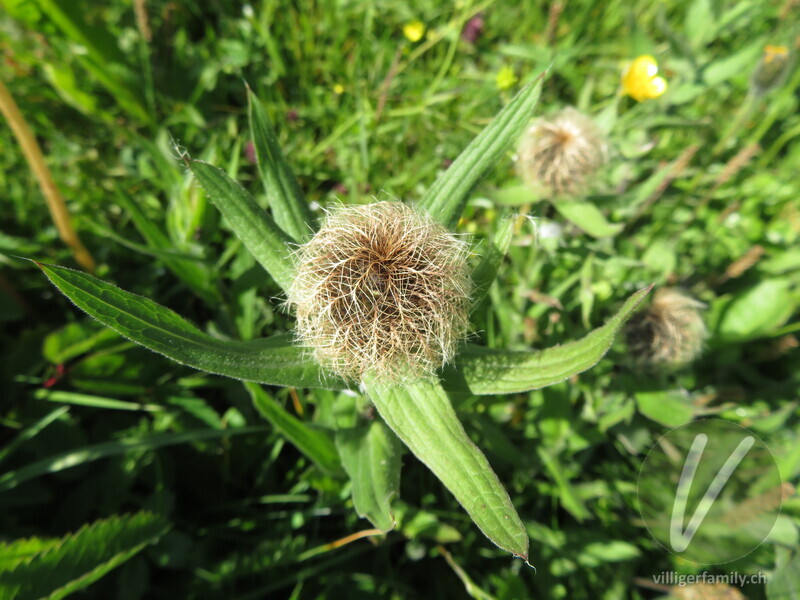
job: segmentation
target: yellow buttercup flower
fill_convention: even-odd
[[[332,89],[336,95],[340,95],[344,93],[345,89],[343,85],[339,83],[335,83],[337,84],[334,84]]]
[[[403,34],[408,40],[415,43],[422,39],[426,30],[425,25],[419,21],[413,21],[403,26]]]
[[[788,56],[788,48],[785,46],[780,46],[766,45],[764,48],[764,55],[763,60],[765,64],[770,64],[773,60],[777,59],[781,61],[785,60]]]
[[[647,55],[643,55],[636,58],[622,74],[622,91],[639,102],[661,96],[667,90],[667,81],[662,77],[658,76],[658,64],[654,57]]]
[[[496,76],[496,85],[499,90],[506,90],[513,86],[518,80],[513,70],[510,66],[503,66]]]

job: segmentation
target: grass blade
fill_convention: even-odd
[[[544,74],[535,81],[524,87],[512,100],[465,149],[443,175],[438,178],[420,202],[420,206],[451,230],[456,225],[465,205],[469,192],[477,183],[497,162],[522,132],[528,123],[539,98]]]
[[[616,314],[603,325],[579,340],[564,345],[533,352],[500,350],[471,346],[456,358],[457,378],[464,380],[472,394],[501,394],[521,392],[544,387],[557,383],[594,366],[608,351],[617,333],[652,288],[651,286],[633,294]]]
[[[25,482],[45,474],[57,472],[103,458],[137,450],[150,450],[170,445],[208,440],[216,438],[253,433],[264,433],[265,427],[247,427],[243,428],[221,430],[205,429],[180,433],[162,433],[133,437],[86,446],[47,457],[15,470],[9,471],[0,477],[0,492],[7,491]]]
[[[324,471],[330,474],[341,474],[342,470],[339,456],[332,437],[324,430],[314,428],[299,420],[289,413],[259,385],[251,382],[244,383],[258,412],[272,424],[274,428],[311,460]]]
[[[410,449],[447,487],[486,536],[499,547],[527,561],[529,543],[527,533],[508,495],[483,454],[466,434],[446,394],[437,381],[425,380],[410,385],[392,386],[371,379],[364,382],[369,396],[388,425]]]
[[[0,450],[0,463],[14,452],[19,447],[27,441],[33,438],[47,426],[69,411],[69,407],[60,407],[49,413],[19,433],[14,439],[7,443],[5,447]]]
[[[202,161],[187,159],[187,164],[212,202],[228,221],[233,230],[253,256],[268,272],[284,291],[291,285],[293,268],[288,245],[292,241],[276,224],[270,216],[262,210],[248,192],[222,170]]]
[[[294,241],[302,243],[308,240],[314,219],[291,169],[283,154],[265,110],[255,94],[248,87],[250,129],[256,153],[259,171],[275,221]]]
[[[222,340],[209,336],[172,311],[146,298],[123,290],[87,274],[61,267],[37,263],[54,285],[80,308],[96,319],[127,338],[177,362],[214,374],[275,385],[290,385],[296,387],[318,387],[340,389],[346,387],[339,378],[325,376],[316,363],[303,348],[293,345],[288,337],[282,336],[246,341]]]

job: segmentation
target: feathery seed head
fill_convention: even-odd
[[[605,138],[593,121],[575,108],[568,107],[550,117],[535,120],[523,135],[518,148],[517,167],[518,173],[527,184],[536,187],[542,186],[556,194],[575,193],[581,190],[607,159],[608,147]]]
[[[288,303],[295,308],[297,319],[296,331],[300,342],[312,348],[318,362],[345,378],[360,379],[367,371],[394,381],[429,374],[452,358],[458,342],[467,334],[471,283],[467,262],[469,246],[427,216],[400,202],[379,202],[370,205],[337,207],[329,212],[317,234],[298,250],[295,280],[288,292]]]
[[[664,288],[657,291],[649,308],[635,315],[629,322],[626,328],[626,334],[629,351],[636,360],[652,367],[679,367],[690,363],[700,355],[707,333],[700,311],[705,305],[697,300],[675,289]]]

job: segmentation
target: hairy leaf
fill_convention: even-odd
[[[144,297],[127,292],[85,273],[61,267],[37,263],[53,283],[82,310],[127,338],[178,362],[204,371],[234,378],[276,385],[341,389],[346,387],[340,379],[325,375],[304,349],[296,346],[285,336],[245,341],[220,340],[204,333],[174,312]]]
[[[456,358],[455,365],[457,373],[452,375],[454,380],[462,380],[473,394],[502,394],[520,392],[541,388],[557,383],[594,366],[610,348],[617,333],[652,288],[651,286],[633,294],[614,317],[608,320],[606,324],[577,341],[539,351],[511,351],[470,346]]]
[[[369,396],[388,425],[410,449],[447,487],[486,536],[499,547],[527,561],[529,544],[527,533],[508,495],[483,454],[467,435],[442,387],[434,380],[422,380],[416,383],[393,386],[369,378],[364,382]]]
[[[495,279],[512,240],[514,231],[515,218],[506,218],[500,224],[492,240],[487,242],[488,246],[480,262],[472,273],[473,288],[472,297],[473,310],[487,294],[491,285]]]
[[[168,522],[161,516],[146,512],[141,512],[134,515],[117,516],[91,524],[55,542],[48,540],[39,547],[27,540],[0,545],[0,564],[5,556],[36,552],[7,571],[0,571],[0,598],[19,600],[57,600],[86,587],[129,559],[148,545],[156,542],[169,528]]]
[[[539,98],[544,74],[523,88],[465,149],[443,175],[438,178],[420,202],[420,206],[451,230],[456,225],[466,203],[469,192],[477,183],[497,162],[520,135],[528,123]]]
[[[269,215],[259,206],[248,192],[222,170],[202,161],[187,159],[187,164],[212,202],[227,220],[233,230],[253,256],[285,291],[291,286],[293,267],[288,246],[292,240],[280,229]]]
[[[264,108],[253,92],[249,89],[249,117],[251,133],[257,157],[258,167],[272,213],[277,224],[296,242],[305,242],[310,236],[314,219],[291,169],[283,154]]]

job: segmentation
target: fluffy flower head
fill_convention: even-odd
[[[288,303],[296,309],[298,341],[311,348],[320,363],[345,378],[359,379],[369,372],[395,381],[429,374],[453,357],[458,342],[467,334],[471,281],[466,259],[470,251],[467,242],[459,239],[429,217],[400,202],[379,202],[360,206],[341,206],[330,211],[316,235],[298,250],[296,279],[288,292]]]
[[[664,288],[657,291],[649,308],[633,317],[629,322],[626,328],[627,339],[629,350],[637,361],[655,367],[678,367],[688,364],[700,355],[707,333],[700,311],[705,305],[697,300],[675,289]]]
[[[558,194],[578,192],[584,186],[604,163],[608,154],[607,144],[603,135],[591,119],[576,109],[569,107],[550,117],[535,120],[521,138],[517,154],[517,171],[525,182],[534,187],[542,186]]]

